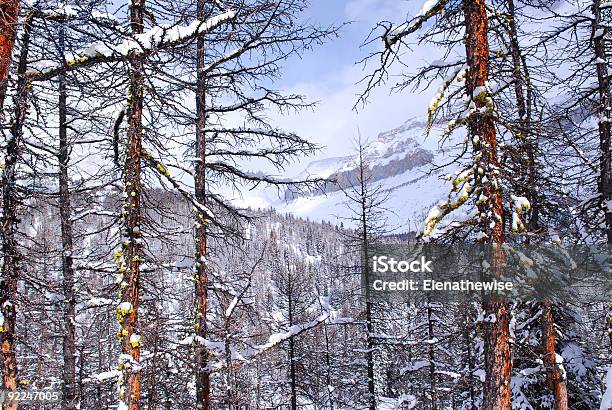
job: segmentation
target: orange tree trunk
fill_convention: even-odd
[[[465,45],[468,68],[467,91],[478,109],[470,118],[469,127],[470,137],[478,136],[481,142],[477,145],[476,149],[480,155],[478,166],[484,170],[483,176],[487,176],[487,181],[478,181],[483,193],[489,200],[479,206],[479,214],[488,216],[479,221],[482,223],[481,231],[486,232],[491,243],[504,243],[502,195],[498,184],[493,183],[499,176],[499,165],[494,120],[492,115],[493,104],[485,89],[489,74],[488,24],[485,0],[464,0],[463,5],[465,24]],[[492,295],[485,302],[484,306],[488,319],[485,334],[485,367],[486,375],[484,388],[483,407],[487,410],[495,410],[510,409],[511,352],[509,342],[509,306],[505,299]],[[503,259],[503,254],[495,251],[491,265],[495,273],[499,275]]]
[[[18,282],[21,275],[21,256],[18,246],[17,238],[19,221],[18,212],[20,201],[17,189],[17,168],[23,146],[23,129],[27,114],[29,85],[25,77],[29,47],[29,39],[31,16],[24,23],[25,28],[22,40],[22,46],[19,58],[17,91],[14,101],[14,120],[10,127],[10,137],[7,142],[6,146],[4,166],[2,170],[2,201],[3,213],[1,222],[3,234],[2,239],[2,251],[3,255],[2,278],[0,285],[0,308],[2,319],[0,326],[1,345],[3,368],[3,386],[5,390],[13,391],[17,389],[18,381],[15,338],[16,318],[16,308],[18,293]],[[4,403],[3,410],[17,409],[17,401]]]
[[[141,178],[142,156],[142,138],[143,128],[142,121],[144,88],[143,63],[139,56],[129,55],[130,72],[130,79],[128,103],[128,122],[124,181],[127,198],[124,205],[123,216],[123,234],[127,239],[123,244],[123,263],[121,267],[123,278],[121,285],[121,303],[117,310],[120,323],[120,337],[123,355],[119,363],[124,375],[120,389],[120,400],[126,404],[129,410],[138,410],[141,392],[140,361],[140,336],[137,331],[140,296],[140,266],[143,261],[143,253],[141,228],[142,218],[141,211],[142,183]],[[130,22],[133,35],[144,32],[144,0],[132,0],[130,10]]]
[[[568,402],[566,381],[557,364],[556,358],[557,356],[555,349],[555,342],[554,319],[551,305],[547,302],[544,307],[543,322],[543,342],[545,349],[545,364],[548,383],[549,387],[553,393],[555,398],[554,405],[555,410],[568,410]]]
[[[12,60],[12,52],[14,44],[17,28],[20,0],[0,0],[0,111],[2,111],[7,87],[7,83],[9,71]],[[0,118],[2,118],[1,113]]]

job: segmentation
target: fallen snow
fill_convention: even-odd
[[[96,382],[101,383],[107,380],[112,379],[118,378],[121,376],[121,372],[119,370],[115,369],[113,370],[107,371],[95,374],[91,376],[91,379],[95,380]]]
[[[42,10],[42,14],[46,17],[51,18],[73,18],[77,17],[80,9],[70,5],[64,5],[66,6],[56,8],[54,9],[50,9]]]
[[[83,303],[86,308],[97,307],[105,306],[113,304],[113,300],[106,298],[96,297],[88,300]]]

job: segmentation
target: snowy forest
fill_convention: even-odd
[[[1,241],[0,328],[3,409],[427,409],[431,410],[612,409],[612,281],[597,291],[603,298],[574,303],[561,295],[544,301],[492,297],[479,301],[433,301],[424,293],[403,305],[369,298],[361,280],[369,271],[363,253],[372,243],[533,244],[606,246],[612,244],[612,86],[612,2],[601,0],[424,0],[396,1],[406,10],[392,21],[379,19],[353,44],[360,75],[347,108],[360,115],[389,89],[409,116],[417,94],[432,93],[431,104],[414,107],[422,116],[373,138],[347,135],[340,143],[323,134],[322,141],[352,147],[345,157],[321,160],[321,144],[289,128],[279,117],[308,115],[322,102],[284,86],[290,61],[304,62],[297,71],[330,64],[320,51],[342,38],[353,22],[340,16],[331,25],[314,19],[309,0],[0,0]],[[435,50],[440,59],[415,58],[416,51]],[[256,195],[276,200],[265,204],[235,198]],[[318,159],[301,174],[293,172],[305,158]],[[314,0],[330,10],[335,0]]]

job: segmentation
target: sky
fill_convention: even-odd
[[[323,158],[350,154],[354,147],[353,141],[358,133],[371,140],[380,132],[397,127],[409,118],[426,115],[428,105],[438,86],[433,86],[420,93],[407,90],[397,93],[390,93],[390,87],[398,81],[391,78],[387,85],[376,90],[367,105],[355,111],[353,107],[365,85],[357,83],[375,67],[365,67],[356,63],[368,54],[368,49],[360,47],[376,23],[383,20],[399,23],[416,14],[422,6],[421,1],[389,0],[313,0],[304,17],[314,24],[326,25],[351,22],[341,30],[340,37],[318,47],[299,58],[295,57],[286,62],[283,78],[275,86],[287,92],[303,94],[310,101],[317,101],[317,106],[312,110],[293,115],[275,117],[275,123],[281,128],[293,131],[309,140],[325,147],[316,157]],[[428,61],[435,60],[435,49],[415,48],[410,53],[408,61],[414,62],[414,69]],[[295,169],[296,173],[302,170],[312,158],[305,160]]]

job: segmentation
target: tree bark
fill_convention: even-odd
[[[74,286],[73,249],[73,226],[71,218],[71,203],[68,170],[70,158],[70,149],[67,134],[67,96],[65,75],[61,74],[59,78],[59,165],[59,207],[62,242],[62,262],[64,305],[63,320],[64,324],[63,341],[63,364],[62,375],[63,379],[62,408],[67,410],[76,409],[76,375],[75,371],[76,351],[75,320],[75,306],[76,302]],[[63,25],[60,29],[58,41],[60,52],[64,54],[65,32]]]
[[[1,336],[2,340],[3,382],[4,390],[15,391],[18,385],[18,378],[15,341],[16,311],[18,288],[18,283],[21,273],[21,268],[20,264],[22,256],[18,248],[17,238],[19,221],[18,214],[20,200],[17,188],[17,165],[23,149],[23,129],[27,113],[29,84],[25,77],[29,47],[30,25],[31,20],[29,17],[24,23],[24,31],[18,69],[17,93],[14,100],[14,120],[10,127],[10,134],[6,146],[4,166],[2,174],[3,202],[2,231],[2,249],[3,255],[2,278],[0,285]],[[17,409],[17,402],[13,401],[3,404],[3,410]]]
[[[528,68],[519,43],[514,0],[507,0],[507,4],[509,16],[509,36],[513,70],[514,90],[519,121],[519,130],[522,138],[519,140],[520,154],[525,157],[519,159],[519,175],[524,185],[521,189],[531,205],[526,225],[530,231],[538,230],[539,204],[536,183],[539,177],[536,160],[538,149],[538,138],[532,131],[532,122],[531,118],[532,106],[532,86],[530,81]]]
[[[138,55],[129,55],[130,68],[129,101],[127,116],[128,123],[124,182],[127,195],[123,212],[123,233],[127,239],[123,246],[123,258],[121,292],[121,304],[118,312],[121,328],[121,341],[123,354],[129,356],[131,360],[120,360],[120,366],[124,372],[123,385],[120,392],[120,400],[126,404],[129,410],[138,410],[140,406],[141,386],[141,378],[139,366],[141,337],[138,333],[138,311],[140,303],[140,266],[143,261],[141,200],[142,190],[141,172],[142,162],[142,140],[143,126],[142,122],[144,87],[143,63]],[[130,25],[133,34],[144,33],[144,0],[132,0],[130,8]]]
[[[612,152],[610,148],[611,138],[612,104],[612,96],[610,90],[610,79],[606,64],[605,33],[609,30],[601,21],[601,15],[600,0],[594,0],[592,8],[594,18],[592,19],[594,39],[593,37],[594,52],[597,59],[596,68],[597,72],[599,96],[598,107],[598,115],[599,119],[598,124],[600,155],[599,161],[600,165],[599,187],[599,192],[604,202],[605,222],[605,232],[608,244],[612,244]],[[597,36],[595,34],[598,29],[604,29],[604,34]]]
[[[553,313],[551,304],[547,302],[544,306],[543,321],[543,342],[545,349],[545,364],[548,384],[554,396],[554,410],[568,410],[568,401],[566,381],[559,368],[556,361],[557,354],[555,348],[555,334]]]
[[[527,104],[524,93],[523,84],[525,82],[523,77],[521,52],[518,40],[518,33],[516,23],[516,15],[515,11],[514,0],[507,0],[507,3],[509,15],[509,27],[511,54],[513,66],[513,71],[514,87],[517,109],[522,133],[528,132],[529,130],[525,122],[527,118]]]
[[[471,116],[469,127],[470,136],[479,136],[481,142],[476,150],[481,154],[479,166],[485,170],[484,175],[488,175],[488,182],[479,181],[483,193],[488,199],[485,204],[479,205],[479,215],[491,215],[482,219],[481,230],[487,233],[490,242],[497,244],[504,242],[504,218],[501,192],[498,184],[491,183],[498,178],[499,165],[495,127],[487,92],[483,95],[475,96],[474,91],[486,86],[489,75],[488,23],[485,0],[464,0],[463,7],[465,22],[465,44],[468,67],[468,75],[466,83],[469,98],[473,99],[478,111]],[[492,319],[487,321],[485,335],[485,369],[486,373],[483,396],[483,407],[487,410],[495,410],[510,409],[511,354],[509,340],[509,306],[507,300],[493,293],[485,299],[484,307],[488,317]],[[493,253],[491,266],[495,274],[499,276],[504,254],[500,250]]]
[[[195,252],[196,279],[195,284],[195,310],[196,314],[195,325],[196,338],[195,349],[196,396],[198,409],[207,410],[211,409],[210,378],[210,372],[208,368],[208,352],[203,342],[207,336],[207,290],[208,280],[206,263],[207,247],[207,216],[202,209],[196,209]],[[203,36],[199,36],[197,40],[196,68],[197,72],[196,97],[196,156],[198,160],[196,164],[196,173],[194,182],[196,199],[202,206],[206,206],[206,136],[205,132],[206,120],[206,98],[205,55],[205,40]],[[207,0],[197,0],[197,19],[204,19],[206,15],[206,8]]]
[[[0,0],[0,121],[3,119],[2,114],[6,93],[10,67],[12,60],[12,53],[14,45],[17,28],[20,0]]]

